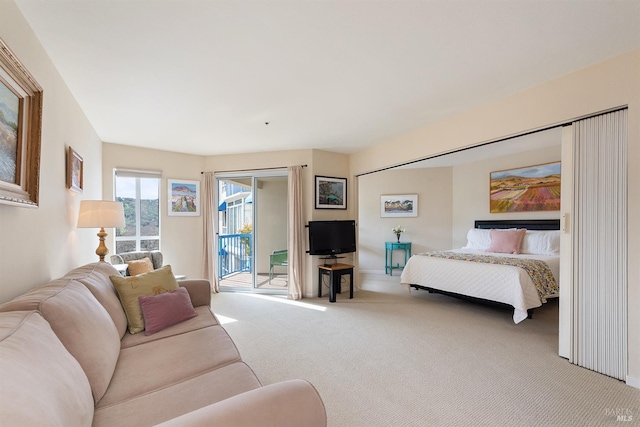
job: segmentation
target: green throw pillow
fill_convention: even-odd
[[[129,331],[132,334],[138,333],[144,330],[144,318],[143,318],[138,297],[162,294],[180,288],[172,272],[170,264],[159,269],[146,273],[135,276],[126,277],[118,276],[109,276],[118,293],[128,321]]]

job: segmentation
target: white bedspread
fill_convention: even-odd
[[[430,257],[428,256],[414,255],[408,261],[401,275],[401,283],[408,286],[414,284],[431,288],[508,304],[514,307],[513,321],[518,323],[527,318],[527,310],[543,305],[535,287],[526,271],[518,267]],[[467,249],[459,249],[452,252],[470,253],[542,260],[548,264],[557,283],[559,275],[559,256],[495,254]]]

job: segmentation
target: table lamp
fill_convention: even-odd
[[[80,204],[77,228],[101,228],[97,235],[99,238],[99,245],[95,252],[99,257],[101,262],[104,262],[104,258],[109,252],[104,242],[106,235],[105,228],[121,227],[125,227],[125,222],[123,206],[122,202],[97,200],[82,200]]]

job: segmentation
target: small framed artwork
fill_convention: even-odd
[[[39,202],[39,187],[43,94],[43,90],[32,76],[4,42],[0,38],[0,203],[25,207],[37,207]]]
[[[168,216],[200,216],[200,182],[196,181],[175,179],[167,179],[168,199]]]
[[[560,210],[561,176],[561,162],[549,163],[493,172],[490,173],[490,213],[524,212],[539,211],[553,211]]]
[[[79,193],[83,193],[83,159],[73,148],[69,147],[68,149],[67,162],[67,177],[66,175],[67,187],[71,190]]]
[[[382,195],[380,202],[380,217],[418,217],[418,194],[402,194],[400,195]]]
[[[347,178],[340,178],[321,176],[315,176],[315,209],[347,209]]]

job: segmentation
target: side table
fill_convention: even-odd
[[[411,242],[385,242],[385,274],[393,275],[393,269],[403,269],[411,255]],[[394,250],[402,250],[404,253],[404,262],[402,266],[398,262],[394,266],[393,259],[393,254]]]
[[[327,275],[330,279],[329,292],[329,299],[332,303],[336,301],[336,293],[341,293],[341,277],[346,274],[350,275],[350,299],[353,299],[353,265],[337,263],[332,265],[326,265],[322,264],[318,266],[319,274],[319,284],[318,297],[322,297],[322,283],[323,275]]]

